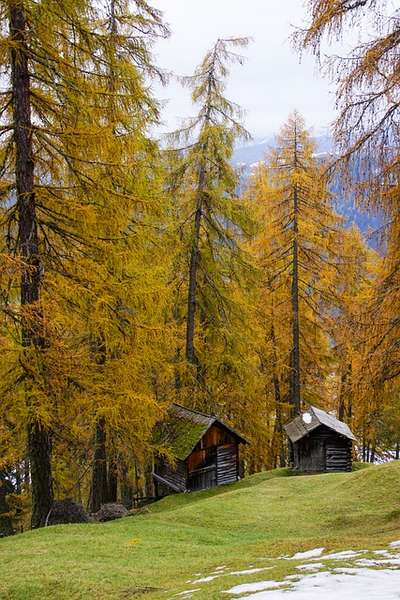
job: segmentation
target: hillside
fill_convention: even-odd
[[[390,542],[400,538],[400,502],[399,498],[400,463],[373,466],[350,473],[290,477],[286,469],[258,474],[232,485],[208,491],[166,498],[138,515],[110,523],[51,527],[0,540],[0,598],[6,600],[53,600],[135,598],[139,596],[151,599],[190,597],[192,589],[197,589],[195,599],[228,597],[220,592],[243,582],[260,580],[268,569],[268,579],[281,581],[283,577],[296,573],[296,566],[301,566],[301,560],[278,560],[279,556],[325,547],[325,551],[386,548]]]

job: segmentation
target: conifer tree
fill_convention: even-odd
[[[341,110],[334,127],[335,138],[341,154],[335,165],[342,177],[343,185],[351,190],[366,209],[370,211],[376,210],[385,218],[380,237],[384,238],[384,252],[387,256],[377,283],[375,301],[370,304],[368,310],[374,313],[373,335],[369,330],[370,343],[366,342],[364,359],[372,366],[369,376],[372,387],[369,392],[370,397],[386,397],[384,389],[387,381],[389,387],[395,386],[399,370],[399,364],[396,340],[399,336],[397,291],[399,262],[398,227],[399,166],[398,127],[400,110],[399,81],[399,48],[400,30],[398,10],[388,1],[366,0],[351,2],[335,0],[309,0],[310,21],[308,27],[296,36],[299,47],[313,50],[319,56],[323,40],[342,39],[346,42],[351,28],[369,32],[368,37],[361,36],[361,41],[345,56],[328,58],[326,64],[337,83],[337,102]],[[371,407],[369,413],[376,413],[375,409]]]
[[[7,399],[2,408],[12,416],[18,415],[28,429],[28,454],[32,485],[32,526],[37,527],[44,524],[52,502],[51,445],[58,442],[60,424],[82,413],[92,385],[93,399],[106,385],[104,380],[90,380],[93,369],[82,353],[82,339],[87,328],[82,320],[83,302],[93,301],[93,290],[105,292],[103,283],[118,256],[125,258],[132,248],[126,241],[136,215],[143,214],[143,180],[140,176],[137,188],[131,185],[148,140],[143,135],[146,119],[143,114],[155,106],[146,93],[141,69],[147,59],[145,36],[165,32],[159,13],[139,1],[137,17],[120,16],[121,22],[133,24],[137,37],[124,29],[119,35],[118,46],[112,46],[102,27],[102,4],[86,2],[20,2],[10,0],[1,5],[4,32],[1,42],[6,89],[2,97],[2,185],[5,250],[21,256],[22,284],[17,293],[15,273],[9,276],[3,301],[8,311],[8,356],[13,362],[3,366],[3,394]],[[110,307],[116,329],[120,318],[115,305],[105,299],[101,305]],[[117,73],[116,81],[125,83],[121,89],[113,88],[110,72]],[[127,420],[132,428],[136,416]],[[126,248],[123,256],[117,242]],[[103,262],[108,250],[108,263]],[[135,55],[138,63],[132,66]]]
[[[187,143],[186,149],[182,152],[178,169],[174,173],[175,187],[186,218],[180,229],[184,237],[184,244],[188,244],[189,262],[186,276],[187,284],[186,333],[185,353],[188,363],[194,367],[197,386],[204,389],[205,375],[204,357],[200,356],[207,326],[212,324],[223,334],[223,324],[228,317],[230,303],[228,290],[229,282],[237,279],[241,255],[238,240],[248,226],[249,221],[244,205],[236,196],[238,178],[230,162],[236,138],[247,138],[248,134],[238,121],[241,113],[239,107],[227,99],[224,94],[229,63],[242,62],[242,57],[234,52],[234,48],[247,46],[247,38],[218,39],[192,77],[187,77],[184,81],[192,90],[193,102],[200,104],[199,113],[174,137]],[[188,224],[192,228],[188,236]]]
[[[261,233],[255,240],[253,249],[262,273],[262,284],[259,313],[266,326],[267,344],[265,348],[272,362],[271,374],[276,406],[276,435],[281,431],[282,413],[290,403],[293,413],[299,413],[302,402],[313,402],[316,398],[323,401],[326,394],[325,385],[330,363],[329,330],[331,312],[338,302],[333,283],[337,267],[339,218],[332,209],[326,183],[321,168],[313,157],[314,146],[300,116],[295,112],[284,127],[277,141],[277,149],[272,151],[265,166],[260,166],[254,176],[248,192],[259,203],[260,217],[263,223]],[[278,358],[286,355],[285,359]]]
[[[371,25],[373,33],[359,43],[345,56],[335,56],[325,59],[328,70],[337,82],[337,104],[341,110],[334,126],[335,139],[341,152],[341,159],[337,164],[342,174],[354,186],[357,182],[357,191],[368,206],[382,206],[390,209],[390,198],[386,193],[384,183],[389,184],[398,177],[398,117],[400,109],[399,88],[399,62],[398,47],[400,36],[398,12],[387,0],[361,0],[353,2],[342,0],[308,0],[310,19],[307,29],[299,32],[295,38],[300,48],[312,49],[318,56],[324,40],[347,39],[348,33],[353,29],[360,31],[369,31]]]

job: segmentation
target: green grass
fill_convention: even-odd
[[[400,466],[400,462],[358,470],[350,473],[292,477],[284,469],[253,475],[236,484],[204,492],[172,496],[157,503],[139,515],[104,524],[57,526],[0,540],[0,600],[56,600],[93,599],[106,600],[138,597],[138,588],[158,588],[140,596],[152,600],[170,597],[185,588],[185,582],[197,573],[207,574],[221,564],[240,571],[264,557],[275,557],[320,546],[334,550],[383,547],[391,540],[400,538]],[[220,578],[208,585],[207,592],[195,594],[195,598],[221,598],[219,591],[234,583],[241,583],[241,577]],[[275,571],[268,571],[268,578],[281,576],[282,564],[288,561],[271,561]]]

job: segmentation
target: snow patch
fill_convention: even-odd
[[[221,575],[217,574],[219,575],[211,575],[203,577],[200,578],[190,582],[190,583],[194,584],[205,583],[209,582],[221,576]]]
[[[400,570],[385,570],[353,569],[351,573],[339,573],[323,572],[305,576],[298,581],[290,584],[290,599],[295,600],[339,600],[383,600],[399,600],[400,578]],[[269,591],[265,588],[261,592],[246,596],[246,600],[283,600],[288,598],[288,590],[273,590]]]
[[[360,566],[369,566],[392,565],[400,565],[400,556],[393,556],[392,558],[378,559],[361,559],[356,561],[356,564]]]
[[[395,548],[400,547],[400,540],[396,541],[394,541],[389,544],[390,547]]]
[[[231,575],[237,575],[235,576],[241,575],[252,574],[264,571],[268,569],[272,569],[272,567],[265,567],[263,568],[256,568],[248,569],[240,571],[233,571],[228,574]]]
[[[275,588],[284,586],[286,582],[268,581],[262,581],[248,584],[243,584],[235,586],[228,590],[226,590],[222,593],[237,595],[243,594],[251,592],[256,592],[262,590],[269,590]],[[247,600],[248,596],[246,596],[246,600]]]
[[[351,558],[355,558],[368,551],[356,551],[348,550],[350,551],[345,551],[324,555],[323,558],[325,560],[345,560]]]
[[[317,570],[325,567],[323,563],[314,562],[316,563],[302,565],[296,566],[296,569],[301,570]]]
[[[286,558],[286,560],[296,560],[311,559],[316,557],[320,557],[325,549],[324,547],[320,547],[322,548],[318,548],[304,552],[299,552],[292,556],[293,557]]]

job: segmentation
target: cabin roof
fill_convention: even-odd
[[[159,437],[161,442],[169,446],[176,457],[181,460],[185,460],[191,453],[197,444],[209,429],[215,424],[220,424],[225,428],[237,439],[238,443],[248,443],[246,439],[216,416],[207,414],[173,403],[168,410],[168,416],[159,426]]]
[[[312,405],[308,410],[303,412],[303,413],[284,426],[284,428],[291,442],[295,443],[310,433],[321,425],[324,425],[337,433],[351,440],[356,440],[348,425],[341,421],[332,415]],[[303,415],[308,412],[311,416],[311,423],[306,423],[303,419]]]

